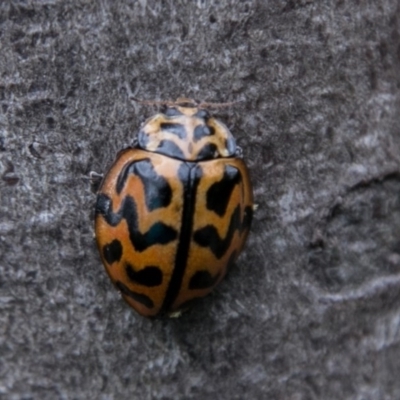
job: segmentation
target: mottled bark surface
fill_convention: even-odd
[[[273,0],[122,1],[2,0],[0,8],[0,399],[400,399],[400,3],[396,0],[360,2],[352,1]],[[118,150],[131,141],[143,121],[156,110],[129,102],[128,94],[147,99],[173,99],[181,95],[217,102],[244,100],[238,106],[220,111],[218,117],[229,126],[243,148],[252,175],[258,207],[246,249],[217,291],[179,319],[147,320],[139,316],[124,303],[105,275],[93,238],[93,208],[95,199],[85,178],[91,170],[102,172],[109,166]]]

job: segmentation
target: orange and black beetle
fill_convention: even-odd
[[[191,300],[207,295],[221,280],[244,246],[251,223],[253,211],[253,196],[247,168],[240,156],[241,152],[228,128],[210,115],[206,109],[190,100],[183,99],[169,105],[164,113],[156,114],[144,123],[133,146],[121,151],[102,182],[97,197],[95,223],[96,241],[106,270],[125,300],[140,314],[149,317],[184,309]]]

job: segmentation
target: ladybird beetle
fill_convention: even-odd
[[[168,103],[165,112],[156,114],[145,122],[132,146],[119,152],[115,161],[103,179],[98,191],[95,212],[95,230],[97,245],[104,265],[109,276],[128,304],[143,316],[151,317],[164,314],[172,314],[187,307],[192,300],[207,295],[221,280],[244,246],[251,223],[253,211],[253,195],[247,167],[241,158],[241,151],[227,127],[209,114],[204,105],[189,100],[179,99],[173,103]]]

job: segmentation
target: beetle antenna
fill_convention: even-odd
[[[230,102],[220,103],[204,102],[198,103],[191,99],[179,98],[175,101],[167,100],[168,101],[156,100],[145,100],[139,99],[133,96],[128,97],[134,101],[138,103],[143,105],[154,106],[162,106],[162,105],[170,107],[183,105],[188,104],[193,104],[193,106],[197,106],[199,108],[212,108],[216,109],[229,107],[234,106],[244,101],[245,100],[238,100]]]
[[[152,106],[158,105],[162,105],[171,106],[175,104],[175,102],[171,101],[152,100],[142,100],[137,98],[133,96],[130,96],[129,98],[134,101],[140,104]]]
[[[224,108],[234,106],[244,101],[245,100],[236,100],[236,101],[221,103],[215,103],[203,102],[199,104],[199,108]]]

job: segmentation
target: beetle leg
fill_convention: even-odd
[[[181,317],[182,313],[182,310],[177,310],[179,311],[175,311],[168,314],[168,317],[171,318],[177,318]]]

